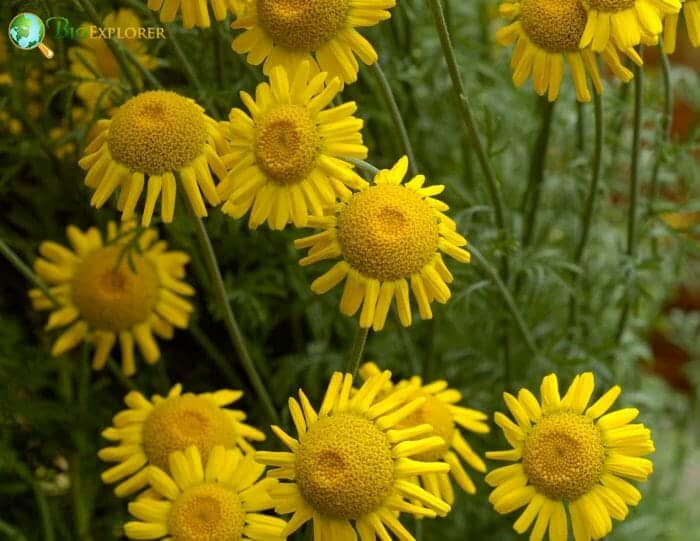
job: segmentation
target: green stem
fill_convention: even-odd
[[[385,101],[404,153],[409,158],[409,165],[412,176],[418,175],[418,171],[416,159],[408,134],[406,127],[391,87],[378,61],[370,67],[379,84],[382,95]]]
[[[580,154],[585,151],[585,125],[584,104],[576,100],[576,111],[577,115],[576,128],[576,147]]]
[[[364,351],[370,328],[362,328],[358,326],[358,329],[353,344],[348,357],[345,370],[346,373],[351,373],[354,379],[357,375]]]
[[[0,239],[0,252],[26,279],[37,287],[49,300],[56,308],[62,307],[60,303],[50,291],[50,290],[46,283],[37,276],[28,265],[23,262],[21,258],[17,255],[3,239]]]
[[[55,541],[55,533],[49,505],[45,495],[38,481],[34,480],[32,484],[36,504],[39,511],[40,518],[44,535],[44,541]]]
[[[467,135],[473,146],[483,173],[494,209],[496,223],[504,236],[506,232],[504,204],[498,180],[477,128],[470,101],[463,84],[461,75],[440,0],[426,0],[432,13],[451,80],[454,91],[458,101],[459,108]]]
[[[136,384],[130,379],[125,377],[122,372],[120,368],[117,364],[113,359],[109,359],[107,363],[107,367],[110,372],[118,383],[128,392],[133,391],[140,391]]]
[[[222,374],[226,377],[230,384],[237,388],[241,387],[242,383],[226,358],[218,349],[201,328],[195,323],[191,322],[189,328],[190,333],[199,345],[209,356]]]
[[[626,255],[631,259],[635,258],[637,251],[637,227],[638,215],[637,208],[639,193],[639,166],[643,93],[643,72],[636,64],[634,68],[634,113],[633,136],[631,155],[629,200]],[[625,298],[614,341],[618,344],[624,332],[631,309],[631,294],[628,290]]]
[[[522,242],[523,247],[527,247],[531,242],[535,230],[537,213],[539,209],[541,196],[541,191],[551,130],[555,102],[550,102],[546,98],[542,100],[542,123],[533,150],[529,175],[528,186],[526,196],[529,195],[530,203],[527,209],[527,213],[523,231]]]
[[[656,158],[652,174],[650,192],[648,206],[648,213],[651,217],[655,212],[656,199],[658,195],[660,169],[664,160],[664,144],[670,140],[670,131],[673,107],[673,99],[670,63],[668,57],[663,50],[663,41],[659,42],[659,52],[661,60],[662,72],[664,88],[664,105],[656,147],[657,151]]]
[[[91,499],[85,497],[84,489],[88,486],[84,483],[83,464],[87,463],[86,454],[87,443],[85,429],[88,399],[90,371],[89,358],[89,349],[85,343],[78,372],[77,393],[78,416],[76,429],[73,434],[73,438],[76,450],[72,457],[71,464],[72,481],[71,486],[74,519],[77,537],[81,541],[93,541],[90,532],[91,510]]]
[[[17,529],[13,526],[6,522],[0,519],[0,533],[6,536],[7,541],[26,541],[26,537]]]
[[[241,363],[258,397],[261,401],[269,419],[273,424],[278,424],[279,420],[277,412],[251,357],[244,338],[227,297],[226,291],[215,253],[206,229],[201,219],[193,215],[196,238],[205,259],[205,264],[213,284],[215,300],[221,309],[227,331],[232,344],[239,357]]]
[[[585,203],[584,210],[581,220],[581,226],[580,237],[575,249],[574,258],[574,264],[580,265],[590,234],[593,213],[595,206],[602,169],[602,155],[604,143],[604,128],[602,98],[598,93],[594,93],[595,127],[595,144],[591,180]],[[570,323],[574,324],[576,320],[576,299],[575,292],[572,292],[569,307],[569,316]]]

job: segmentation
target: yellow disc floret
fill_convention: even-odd
[[[434,433],[445,441],[444,445],[440,447],[416,456],[416,459],[426,461],[432,461],[441,459],[450,448],[454,433],[455,427],[454,417],[450,410],[448,405],[435,396],[424,393],[420,393],[427,398],[423,406],[407,417],[398,425],[403,428],[409,428],[424,424],[432,426]]]
[[[393,462],[390,443],[386,435],[372,421],[353,414],[340,414],[321,419],[311,427],[302,440],[296,453],[296,480],[302,494],[312,507],[323,514],[338,519],[356,519],[380,507],[390,492],[394,481]]]
[[[163,469],[168,469],[168,457],[170,453],[195,445],[205,457],[217,445],[233,447],[238,436],[235,426],[226,413],[213,402],[204,397],[187,393],[180,396],[172,397],[156,405],[145,420],[143,427],[143,448],[149,462]]]
[[[268,178],[278,184],[285,185],[298,183],[304,180],[314,168],[321,143],[317,128],[310,116],[306,108],[296,105],[287,105],[274,108],[263,117],[257,125],[254,146],[254,151],[258,165]]]
[[[336,36],[346,23],[350,4],[350,0],[257,0],[257,10],[260,23],[275,44],[296,50],[300,50],[309,52],[317,49]]]
[[[243,529],[245,522],[245,516],[239,496],[232,490],[219,483],[206,483],[185,490],[172,504],[167,521],[169,533],[174,540],[201,541],[225,541],[241,539]]]
[[[183,168],[200,155],[204,146],[208,139],[208,133],[202,109],[194,102],[173,92],[165,91],[151,91],[142,93],[131,99],[118,109],[111,121],[107,143],[112,157],[132,171],[139,171],[151,175],[158,175]]]
[[[586,25],[586,13],[580,0],[524,0],[520,6],[522,27],[532,42],[544,49],[551,52],[575,52],[579,50],[579,44]]]
[[[437,250],[439,238],[438,224],[434,212],[426,201],[416,192],[399,185],[376,185],[352,196],[338,217],[338,239],[345,260],[365,276],[380,280],[396,280],[419,272],[431,259]]]
[[[126,254],[124,246],[110,246],[96,251],[85,258],[76,269],[72,284],[73,301],[87,323],[96,329],[114,331],[126,330],[148,319],[156,304],[160,285],[156,270],[150,261],[137,253]]]
[[[636,0],[582,0],[582,2],[586,8],[599,10],[609,12],[616,12],[634,8]]]
[[[538,490],[552,499],[573,501],[590,490],[600,479],[603,472],[606,455],[600,431],[589,417],[565,411],[546,415],[528,434],[523,446],[523,468],[528,479]]]

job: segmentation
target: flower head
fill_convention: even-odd
[[[275,66],[282,66],[291,74],[304,59],[310,62],[314,72],[327,72],[331,78],[338,77],[347,84],[356,81],[359,67],[356,57],[369,66],[377,61],[377,53],[371,44],[355,28],[372,26],[391,17],[388,9],[395,6],[395,0],[251,0],[247,9],[231,26],[235,29],[244,29],[243,33],[235,38],[232,47],[236,52],[247,55],[248,62],[256,66],[265,61],[263,70],[267,76]]]
[[[220,21],[224,20],[229,12],[235,15],[239,15],[243,13],[249,0],[204,0],[148,0],[148,7],[153,10],[160,12],[160,21],[164,23],[170,23],[174,21],[179,11],[182,11],[183,25],[184,29],[190,29],[195,27],[202,28],[209,28],[211,25],[211,19],[207,3],[211,4],[211,8],[214,15],[215,20]]]
[[[412,480],[417,475],[448,472],[449,467],[446,463],[415,460],[411,458],[444,446],[444,441],[438,436],[422,437],[433,432],[428,425],[404,429],[398,427],[401,421],[419,409],[426,400],[425,396],[414,398],[404,391],[379,400],[379,393],[390,378],[390,371],[371,376],[353,395],[351,374],[334,373],[320,408],[317,412],[300,389],[298,401],[291,397],[288,404],[299,438],[293,438],[276,426],[271,428],[291,452],[257,452],[255,457],[258,462],[277,467],[268,474],[272,478],[292,480],[270,491],[277,513],[294,513],[282,535],[290,535],[309,520],[313,520],[314,540],[319,541],[329,539],[343,541],[356,538],[356,531],[362,539],[390,539],[387,528],[404,541],[414,541],[413,537],[397,519],[401,511],[419,516],[432,517],[445,514],[451,509],[448,504],[426,491]]]
[[[585,102],[592,100],[587,80],[590,75],[596,92],[602,93],[603,87],[594,51],[590,47],[580,48],[587,22],[587,14],[581,0],[518,0],[501,4],[501,15],[516,21],[498,30],[496,40],[503,45],[517,44],[511,60],[514,84],[520,88],[532,74],[535,92],[541,96],[547,95],[548,101],[555,101],[559,94],[565,68],[565,60],[569,63],[578,101]],[[617,51],[612,43],[607,43],[601,50],[601,56],[616,76],[627,83],[632,77],[632,72],[621,64]],[[625,52],[636,62],[641,63],[641,59],[633,48]]]
[[[264,441],[264,434],[243,422],[247,416],[242,411],[228,409],[224,407],[240,399],[243,393],[239,391],[225,390],[202,394],[182,393],[181,385],[177,384],[171,390],[166,398],[155,394],[150,401],[140,393],[134,391],[127,394],[124,400],[128,408],[113,417],[113,426],[103,431],[103,437],[117,444],[100,450],[98,455],[103,461],[119,463],[102,473],[102,480],[108,484],[119,482],[114,492],[121,497],[131,494],[145,487],[147,483],[147,473],[145,466],[151,464],[167,471],[169,457],[172,452],[184,450],[193,444],[205,458],[218,444],[230,449],[239,449],[249,454],[253,449],[248,440]]]
[[[430,461],[443,461],[450,465],[450,474],[462,489],[471,494],[476,493],[476,487],[462,464],[462,460],[475,470],[482,473],[487,470],[483,461],[473,450],[459,428],[478,433],[487,433],[490,427],[483,421],[488,417],[480,411],[455,405],[463,398],[456,389],[449,388],[446,381],[440,380],[424,385],[420,376],[415,376],[407,380],[403,380],[394,385],[389,380],[382,391],[382,396],[389,396],[395,392],[401,392],[408,388],[414,388],[414,397],[426,397],[422,406],[398,424],[399,428],[411,428],[427,424],[432,427],[434,433],[444,440],[444,445],[415,457],[416,459]],[[438,473],[430,472],[419,476],[422,487],[451,505],[455,499],[448,473]],[[360,374],[365,381],[381,372],[375,363],[366,363],[360,369]]]
[[[228,126],[232,153],[225,157],[232,170],[217,188],[222,199],[227,200],[221,210],[238,219],[250,210],[249,224],[253,229],[266,221],[272,229],[283,229],[290,220],[297,227],[306,226],[309,215],[322,215],[323,209],[334,204],[338,197],[348,197],[351,193],[347,186],[357,189],[367,186],[366,182],[354,172],[352,166],[339,157],[366,158],[368,149],[362,144],[361,129],[364,121],[353,116],[357,108],[354,102],[327,108],[340,89],[339,79],[333,79],[325,88],[326,74],[322,73],[310,78],[310,64],[304,61],[292,78],[281,66],[272,70],[269,83],[261,83],[257,88],[255,100],[244,91],[240,94],[251,115],[239,109],[232,109]]]
[[[155,363],[161,355],[153,334],[169,340],[172,336],[174,327],[186,328],[193,306],[182,297],[195,293],[190,285],[183,281],[185,264],[190,260],[184,252],[168,252],[166,242],[159,241],[156,230],[140,230],[127,223],[119,230],[114,223],[109,223],[105,243],[98,229],[91,228],[84,232],[73,226],[68,226],[67,235],[73,250],[51,241],[44,241],[39,248],[40,257],[33,263],[36,273],[51,286],[50,291],[57,302],[57,306],[39,289],[30,290],[30,295],[35,310],[53,310],[47,324],[47,330],[69,326],[53,345],[52,354],[58,356],[85,341],[95,345],[93,368],[98,370],[103,368],[117,339],[120,343],[123,371],[127,376],[135,373],[134,341],[148,363]]]
[[[123,76],[120,65],[104,39],[95,37],[89,37],[79,41],[79,45],[68,50],[71,74],[83,80],[76,88],[76,93],[91,110],[99,105],[104,108],[108,108],[119,102],[120,92],[117,85]],[[141,22],[134,12],[125,8],[109,14],[103,20],[103,27],[124,29],[129,28],[137,28],[141,26]],[[120,41],[134,56],[143,67],[153,70],[157,64],[156,58],[148,54],[145,42],[136,38],[129,39],[125,38]],[[82,28],[90,28],[91,24],[85,23]]]
[[[310,248],[307,256],[299,261],[303,266],[327,259],[343,258],[327,272],[312,283],[311,288],[316,294],[323,294],[342,281],[346,280],[339,311],[351,317],[361,308],[360,327],[382,330],[392,301],[395,297],[401,323],[405,326],[411,325],[412,317],[409,296],[409,284],[418,305],[420,316],[424,319],[432,318],[431,301],[446,303],[451,294],[447,285],[454,279],[442,259],[441,251],[463,263],[469,262],[470,254],[462,248],[468,243],[456,230],[456,224],[443,213],[449,207],[433,197],[445,190],[443,185],[424,186],[425,176],[419,175],[402,185],[408,169],[408,160],[404,156],[391,170],[382,170],[375,177],[374,184],[354,194],[336,206],[331,216],[309,218],[309,225],[321,227],[326,231],[295,241],[296,248]]]
[[[700,47],[700,0],[681,0],[683,13],[690,42],[693,47]],[[666,16],[664,20],[663,45],[663,49],[666,54],[671,54],[675,52],[677,40],[677,30],[680,13],[673,13]]]
[[[119,187],[118,207],[122,212],[122,220],[130,220],[133,216],[147,180],[146,199],[141,221],[144,226],[149,225],[157,202],[162,193],[161,215],[164,222],[169,223],[173,219],[176,197],[176,174],[179,178],[195,214],[201,217],[207,215],[202,193],[210,205],[218,205],[220,201],[210,169],[221,179],[227,174],[220,157],[228,148],[218,124],[204,113],[203,109],[192,100],[169,91],[158,90],[141,93],[120,106],[109,120],[104,119],[97,122],[98,133],[88,147],[79,163],[86,172],[85,184],[95,191],[90,203],[99,209]]]
[[[515,464],[496,469],[487,475],[486,480],[494,489],[489,499],[498,513],[508,513],[527,506],[514,525],[516,532],[523,533],[535,522],[530,539],[540,541],[548,529],[550,541],[567,541],[567,517],[565,507],[567,503],[575,541],[604,538],[612,529],[612,519],[623,520],[628,512],[628,506],[637,504],[641,498],[639,491],[623,478],[645,481],[653,468],[651,461],[641,457],[655,451],[650,432],[643,424],[630,424],[640,413],[634,407],[606,413],[622,391],[616,385],[590,406],[588,404],[594,389],[594,376],[590,372],[577,375],[564,396],[560,397],[556,375],[552,374],[542,380],[540,403],[528,389],[521,389],[517,397],[504,392],[504,398],[515,422],[499,412],[494,417],[511,446],[511,450],[486,453],[488,458],[511,461]]]
[[[127,522],[124,527],[126,536],[132,539],[147,540],[164,538],[187,541],[223,541],[243,539],[254,541],[283,541],[282,531],[286,525],[285,521],[259,512],[271,508],[273,503],[267,491],[277,483],[272,479],[259,480],[265,468],[255,463],[250,455],[243,458],[240,452],[226,449],[222,446],[215,446],[210,453],[202,454],[197,447],[191,446],[183,451],[177,451],[169,454],[169,474],[161,468],[152,466],[147,469],[148,481],[161,499],[143,498],[129,504],[129,511],[138,521]],[[202,455],[208,459],[203,465]]]

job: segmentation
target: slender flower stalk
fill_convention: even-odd
[[[357,332],[347,361],[345,372],[352,374],[353,378],[356,378],[362,359],[367,339],[369,335],[370,328],[363,328],[358,326]]]
[[[32,269],[21,259],[3,239],[0,239],[0,252],[16,270],[22,274],[25,278],[39,289],[52,304],[54,308],[59,308],[61,305],[52,293],[46,283],[34,273]]]
[[[655,146],[657,153],[652,173],[650,194],[648,204],[648,214],[653,215],[655,211],[656,199],[658,195],[659,179],[659,175],[662,164],[664,160],[664,146],[670,139],[670,131],[673,106],[673,99],[670,62],[667,55],[663,49],[663,42],[659,42],[659,54],[661,59],[662,75],[664,90],[664,105],[658,135],[657,143]]]

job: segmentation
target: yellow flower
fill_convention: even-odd
[[[420,460],[433,461],[443,461],[449,464],[451,475],[461,488],[469,494],[476,493],[476,487],[463,466],[460,458],[465,461],[475,470],[482,473],[486,472],[486,467],[483,461],[473,450],[457,426],[476,433],[486,433],[490,430],[487,424],[483,422],[487,417],[483,412],[455,405],[463,397],[457,390],[449,388],[446,381],[440,380],[424,385],[419,375],[406,380],[402,380],[395,385],[388,381],[381,396],[388,396],[395,392],[400,392],[410,387],[414,389],[412,396],[427,398],[421,407],[398,424],[398,428],[409,428],[426,424],[431,426],[434,432],[445,441],[443,446],[414,457]],[[454,494],[448,473],[437,473],[429,472],[419,476],[422,486],[428,491],[451,505],[454,501]],[[365,381],[381,372],[375,363],[366,363],[360,369],[361,378]]]
[[[300,260],[300,265],[308,265],[327,259],[343,258],[328,271],[312,283],[311,290],[318,294],[324,294],[345,279],[345,287],[340,304],[340,312],[351,317],[362,307],[359,325],[364,328],[372,327],[377,331],[383,328],[392,301],[395,297],[400,320],[405,327],[413,322],[409,296],[409,285],[417,302],[421,319],[432,319],[431,301],[446,303],[451,295],[448,285],[454,279],[443,260],[441,251],[463,263],[469,262],[470,254],[462,248],[468,243],[456,230],[456,224],[443,213],[450,207],[433,197],[445,190],[443,185],[423,186],[426,177],[419,175],[402,185],[408,169],[408,160],[405,156],[397,162],[392,169],[380,171],[374,179],[374,183],[336,206],[334,213],[330,216],[309,218],[309,225],[324,228],[323,232],[295,241],[296,248],[310,248],[307,256]]]
[[[443,462],[425,462],[409,458],[444,446],[444,440],[436,436],[422,437],[433,430],[427,425],[410,428],[398,428],[399,423],[426,403],[426,397],[412,398],[413,388],[378,401],[378,393],[391,377],[389,371],[371,377],[351,396],[353,377],[349,374],[335,373],[332,377],[323,402],[318,413],[311,405],[303,391],[299,392],[300,402],[290,397],[289,406],[299,439],[293,438],[276,426],[271,428],[291,452],[256,452],[255,457],[258,462],[277,468],[268,473],[271,478],[292,480],[270,491],[278,514],[294,513],[283,533],[290,535],[308,521],[313,520],[314,541],[355,541],[358,533],[361,539],[391,539],[386,528],[403,541],[416,541],[399,521],[399,513],[406,512],[422,518],[449,513],[450,506],[415,483],[414,477],[421,474],[448,472],[449,466]]]
[[[693,47],[700,47],[700,0],[681,0],[682,4],[683,12],[690,41]],[[664,20],[663,47],[665,54],[671,54],[675,52],[677,39],[677,29],[680,13],[675,13],[666,16]]]
[[[595,55],[591,47],[579,48],[586,26],[587,14],[580,0],[519,0],[500,4],[501,16],[517,20],[497,31],[496,40],[503,45],[517,44],[511,60],[514,84],[520,88],[532,74],[534,90],[541,96],[547,95],[548,101],[555,101],[559,94],[565,68],[565,60],[569,64],[578,100],[583,103],[592,100],[586,77],[591,77],[596,92],[602,93],[603,87]],[[613,43],[608,43],[601,52],[601,56],[613,73],[627,83],[633,76],[632,72],[622,65]],[[642,61],[635,49],[624,52],[640,65]]]
[[[221,179],[228,173],[220,157],[227,152],[228,146],[218,124],[204,113],[203,109],[192,100],[169,91],[148,91],[135,96],[118,108],[111,119],[100,120],[97,124],[98,133],[88,146],[79,164],[87,173],[84,183],[95,191],[90,204],[100,209],[119,186],[120,190],[118,205],[124,221],[132,219],[147,178],[147,194],[141,222],[144,226],[149,225],[157,202],[162,192],[161,217],[166,224],[172,222],[176,199],[176,174],[180,180],[190,204],[198,217],[206,216],[207,212],[202,196],[212,205],[221,204],[210,169]]]
[[[235,29],[245,29],[243,33],[236,37],[232,44],[233,51],[246,55],[249,64],[258,65],[264,62],[263,72],[269,76],[273,67],[281,65],[291,74],[304,59],[310,61],[314,72],[326,71],[331,79],[337,76],[346,83],[356,82],[359,68],[356,56],[365,64],[370,65],[376,62],[378,57],[372,45],[357,31],[355,27],[368,27],[390,18],[389,9],[395,6],[395,0],[250,0],[248,8],[231,26]]]
[[[286,525],[285,521],[258,512],[271,508],[273,503],[268,493],[269,489],[277,484],[273,479],[258,480],[264,471],[264,467],[255,463],[250,455],[242,458],[240,452],[225,450],[223,446],[217,446],[212,449],[205,466],[202,462],[202,453],[192,445],[185,450],[173,452],[169,457],[170,475],[160,468],[152,466],[147,469],[149,482],[162,499],[144,498],[129,504],[129,512],[139,520],[126,523],[123,530],[128,538],[142,540],[162,539],[188,541],[230,541],[242,539],[253,541],[283,541],[282,531]]]
[[[148,0],[148,7],[153,10],[160,12],[160,21],[164,23],[170,23],[174,21],[179,11],[182,10],[183,26],[186,30],[194,27],[203,28],[208,28],[212,25],[207,4],[207,0]],[[225,19],[229,11],[235,15],[239,15],[245,10],[245,6],[251,0],[209,0],[214,17],[217,21],[221,21]]]
[[[108,484],[119,482],[114,493],[120,497],[127,496],[147,486],[147,471],[145,466],[151,464],[167,471],[169,454],[194,445],[205,458],[218,444],[230,449],[239,449],[246,453],[251,453],[253,449],[248,440],[261,441],[265,439],[264,434],[243,422],[246,418],[245,412],[223,408],[240,399],[243,393],[239,391],[225,390],[202,394],[182,393],[181,384],[173,387],[165,398],[155,394],[149,402],[141,393],[133,391],[126,395],[124,400],[128,408],[114,415],[113,426],[103,431],[102,436],[117,444],[101,449],[98,455],[103,461],[119,463],[102,473],[102,481]]]
[[[78,41],[79,45],[68,50],[68,55],[70,62],[70,72],[75,76],[86,81],[77,85],[76,93],[90,109],[94,109],[98,104],[104,108],[109,108],[119,101],[121,94],[118,85],[122,77],[120,65],[109,48],[105,39],[89,37]],[[137,28],[141,26],[141,22],[134,12],[125,8],[109,14],[104,18],[102,26],[109,28]],[[128,48],[141,65],[149,69],[154,69],[157,64],[157,59],[148,54],[145,43],[138,39],[124,39],[120,40],[124,46]],[[133,70],[136,77],[140,80],[137,70]],[[82,26],[89,28],[93,26],[86,23]]]
[[[528,389],[521,389],[516,397],[504,392],[504,400],[516,422],[498,411],[494,418],[513,449],[486,453],[490,459],[511,461],[515,464],[496,469],[487,475],[486,480],[494,489],[489,499],[498,513],[506,514],[527,505],[513,527],[519,533],[523,533],[534,523],[530,541],[540,541],[548,530],[550,541],[567,541],[567,504],[575,541],[585,541],[606,537],[612,531],[612,519],[623,520],[628,512],[628,506],[638,504],[642,494],[622,477],[644,482],[653,469],[652,461],[641,457],[655,451],[650,432],[643,424],[630,424],[638,415],[638,409],[627,408],[606,414],[621,392],[620,386],[614,386],[588,408],[588,404],[594,389],[594,375],[588,372],[576,376],[565,395],[560,397],[556,375],[550,374],[542,380],[540,403]]]
[[[306,227],[309,215],[323,215],[323,209],[334,204],[338,197],[347,197],[352,194],[346,185],[359,190],[368,185],[342,157],[366,158],[368,150],[362,143],[361,129],[364,121],[353,116],[357,108],[354,101],[327,108],[340,89],[340,80],[334,79],[324,88],[325,74],[319,74],[309,80],[310,64],[304,61],[291,80],[281,66],[272,70],[269,83],[261,83],[257,88],[255,100],[244,91],[240,96],[250,112],[250,116],[240,109],[232,109],[228,126],[232,153],[225,157],[231,170],[226,178],[217,188],[220,197],[227,201],[221,210],[235,218],[240,218],[252,208],[248,224],[254,229],[266,221],[272,229],[283,229],[290,220],[297,227]]]
[[[189,256],[182,252],[168,252],[166,243],[159,240],[156,230],[137,230],[130,224],[123,224],[121,230],[110,221],[105,242],[96,227],[83,232],[74,226],[67,227],[67,235],[73,250],[54,242],[46,241],[39,246],[40,257],[34,262],[34,271],[51,286],[49,290],[61,306],[56,307],[39,289],[30,290],[30,296],[35,310],[53,310],[46,326],[47,330],[70,326],[55,342],[51,351],[54,356],[60,355],[84,341],[95,345],[93,368],[98,370],[103,368],[117,339],[120,343],[123,371],[126,376],[135,373],[134,341],[148,363],[155,363],[161,355],[153,334],[165,339],[173,338],[173,326],[186,329],[193,306],[182,297],[194,294],[193,288],[183,280]]]
[[[663,28],[662,21],[666,15],[678,14],[681,6],[679,0],[581,0],[587,13],[587,23],[579,45],[583,48],[590,45],[593,51],[602,52],[607,48],[611,41],[619,51],[627,52],[641,43],[652,45],[658,43],[658,37],[661,33]]]

